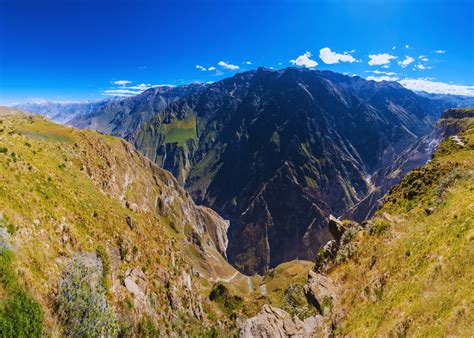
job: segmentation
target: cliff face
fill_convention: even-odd
[[[150,159],[171,172],[198,203],[212,208],[230,221],[228,259],[242,271],[262,273],[287,259],[300,258],[312,259],[323,243],[331,237],[325,220],[330,213],[339,216],[343,214],[359,219],[369,217],[377,207],[379,198],[408,171],[428,158],[429,135],[446,102],[419,96],[394,82],[375,82],[331,72],[289,68],[277,71],[261,68],[214,83],[170,88],[155,88],[135,97],[111,104],[81,120],[71,122],[76,127],[87,127],[125,137]],[[403,168],[395,174],[395,163]]]
[[[445,110],[438,121],[435,125],[432,132],[422,137],[411,146],[406,149],[390,164],[376,171],[371,178],[375,188],[362,200],[344,213],[343,218],[352,219],[358,221],[363,221],[371,217],[381,205],[383,198],[390,188],[399,183],[407,173],[427,163],[430,159],[443,139],[458,134],[463,128],[463,122],[468,123],[473,116],[472,108],[451,108]]]
[[[280,284],[280,298],[272,298],[272,306],[264,305],[259,313],[241,322],[241,336],[259,337],[263,335],[344,336],[469,336],[472,330],[471,325],[474,315],[470,310],[470,300],[466,300],[465,294],[469,293],[474,275],[471,262],[474,255],[472,244],[474,237],[474,132],[474,108],[445,111],[437,124],[437,129],[441,135],[440,141],[429,162],[411,171],[385,195],[380,209],[372,217],[360,224],[353,221],[330,219],[330,228],[338,235],[317,254],[313,271],[292,271],[293,282],[290,286]],[[271,280],[284,277],[284,271],[281,266],[265,275],[262,284],[270,289]],[[296,278],[299,273],[304,279]]]
[[[325,220],[330,213],[339,215],[365,198],[374,188],[369,176],[388,165],[421,137],[428,133],[442,110],[439,103],[418,96],[395,83],[375,83],[330,72],[319,72],[296,69],[277,71],[260,69],[253,72],[247,72],[207,86],[199,91],[173,102],[135,132],[131,138],[132,142],[150,158],[171,171],[183,183],[196,202],[209,206],[231,221],[228,255],[231,262],[245,272],[262,272],[286,260],[296,258],[311,259],[319,249],[331,237]]]

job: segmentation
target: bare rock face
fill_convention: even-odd
[[[240,332],[240,337],[276,337],[299,336],[304,336],[304,326],[302,321],[297,318],[293,318],[285,311],[266,304],[263,307],[261,312],[256,316],[248,319],[244,322]]]
[[[311,301],[318,309],[320,313],[325,314],[325,307],[333,308],[339,306],[338,288],[332,279],[328,276],[314,272],[315,271],[309,270],[308,282],[305,286],[305,291],[307,296]]]
[[[291,317],[291,315],[282,309],[276,308],[266,304],[262,308],[261,312],[257,315],[242,322],[240,326],[240,337],[299,337],[330,336],[330,326],[327,319],[320,315],[312,316],[307,318],[303,321],[296,317]]]

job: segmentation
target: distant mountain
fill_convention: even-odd
[[[70,124],[78,128],[87,128],[122,137],[127,138],[144,122],[152,118],[161,110],[165,108],[172,102],[188,95],[201,89],[205,86],[201,84],[191,84],[177,87],[169,86],[162,86],[149,89],[139,95],[123,99],[106,102],[85,114],[78,115],[70,121]]]
[[[61,102],[49,101],[44,100],[27,102],[13,105],[12,108],[20,109],[29,112],[46,116],[55,122],[66,123],[70,120],[78,116],[90,113],[109,102],[113,102],[116,100],[120,100],[120,97],[111,99],[96,101]]]
[[[457,95],[445,94],[437,94],[429,93],[422,91],[417,91],[416,93],[421,96],[436,100],[441,100],[447,102],[450,107],[455,108],[474,107],[474,97],[470,96]]]

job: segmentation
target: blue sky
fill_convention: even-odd
[[[201,1],[117,0],[113,1],[89,0],[44,0],[40,1],[0,0],[0,103],[5,104],[34,99],[65,100],[99,99],[115,94],[132,95],[152,85],[167,84],[177,85],[197,81],[214,81],[258,66],[284,68],[292,65],[325,69],[377,79],[397,80],[416,89],[474,94],[474,1],[463,0],[435,1],[377,1],[373,0],[357,1],[304,1],[300,0],[282,1]]]

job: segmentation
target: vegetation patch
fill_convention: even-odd
[[[60,284],[57,301],[58,305],[58,312],[63,322],[66,336],[114,336],[117,334],[119,327],[114,309],[108,304],[106,296],[106,290],[102,284],[103,274],[102,262],[95,255],[81,254],[72,258],[64,273],[63,278]]]
[[[240,310],[243,305],[243,299],[239,296],[232,294],[230,290],[222,283],[218,282],[213,287],[209,295],[210,300],[217,303],[222,311],[227,314],[230,315],[235,312]]]
[[[23,287],[18,280],[18,276],[14,270],[13,265],[13,254],[11,250],[4,229],[0,227],[0,290],[4,291],[0,302],[0,336],[5,337],[43,337],[43,320],[44,316],[42,308],[39,304]]]
[[[307,318],[316,314],[316,308],[309,303],[304,291],[303,285],[291,284],[285,291],[284,295],[284,299],[282,309],[286,311],[293,316],[297,316],[299,319],[303,320]]]
[[[165,137],[164,143],[178,143],[178,146],[182,146],[188,140],[197,138],[196,127],[196,117],[192,115],[183,120],[175,119],[169,124],[162,124]]]

